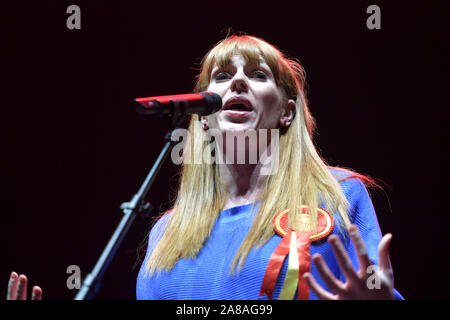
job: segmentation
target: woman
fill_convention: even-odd
[[[150,233],[147,254],[137,280],[137,299],[144,299],[319,299],[384,299],[403,298],[393,288],[393,277],[388,255],[388,248],[392,235],[382,237],[372,204],[362,181],[371,182],[368,178],[347,170],[328,167],[315,150],[312,140],[314,121],[309,111],[305,94],[305,78],[303,68],[296,61],[285,58],[276,48],[261,39],[250,36],[231,36],[218,43],[204,58],[195,91],[209,91],[219,94],[223,101],[223,108],[216,113],[200,119],[194,115],[191,119],[184,157],[192,158],[201,152],[202,162],[193,164],[189,161],[183,165],[180,187],[174,208],[160,218]],[[256,143],[259,147],[256,163],[232,161],[214,161],[218,159],[236,159],[234,153],[240,146],[248,160],[252,154],[251,146]],[[266,151],[267,158],[277,163],[276,168],[267,175],[261,151]],[[253,131],[253,142],[236,144],[230,137],[247,135]],[[276,218],[285,223],[282,227],[275,225]],[[279,132],[275,138],[264,130]],[[320,227],[324,237],[319,239],[318,232]],[[215,137],[215,144],[210,144],[211,136]],[[216,153],[206,152],[212,146]],[[310,255],[313,259],[315,265],[310,265]],[[380,265],[373,273],[373,265]],[[330,222],[321,224],[326,217]]]
[[[288,59],[274,47],[261,39],[250,36],[231,36],[218,43],[204,58],[195,91],[209,91],[219,94],[223,101],[223,109],[207,117],[192,116],[183,156],[184,162],[178,194],[173,209],[161,216],[149,235],[147,253],[137,280],[137,299],[403,299],[393,287],[393,278],[388,253],[391,234],[382,237],[371,201],[362,181],[370,183],[370,179],[351,171],[327,166],[318,154],[313,144],[314,120],[309,111],[305,93],[305,78],[303,69],[298,62]],[[26,277],[12,274],[8,292],[10,298],[26,298]],[[39,297],[43,294],[38,286],[33,291]],[[243,154],[246,161],[235,161]],[[197,162],[188,160],[199,157],[203,161]]]

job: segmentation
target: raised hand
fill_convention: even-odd
[[[374,269],[375,274],[367,272],[368,268],[373,265],[369,258],[367,251],[356,225],[351,225],[348,230],[358,256],[360,270],[356,272],[339,237],[335,235],[331,235],[328,240],[332,247],[338,263],[341,270],[345,276],[347,282],[343,283],[334,276],[320,254],[314,254],[313,260],[322,278],[328,287],[333,293],[329,292],[320,286],[310,272],[303,275],[307,281],[309,286],[321,300],[346,300],[350,299],[371,300],[394,299],[393,288],[393,273],[389,259],[389,245],[392,238],[392,234],[386,234],[381,240],[378,246],[379,258],[379,266]],[[376,286],[369,285],[369,276],[376,280]]]
[[[6,300],[27,300],[27,283],[28,281],[26,276],[22,274],[19,276],[16,272],[12,272],[9,280]],[[42,300],[42,289],[37,286],[33,286],[31,300]]]

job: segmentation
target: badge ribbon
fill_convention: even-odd
[[[309,288],[303,274],[310,271],[311,258],[310,257],[310,243],[327,237],[332,231],[334,227],[334,222],[332,216],[324,209],[318,207],[318,217],[317,232],[307,231],[294,231],[289,229],[287,223],[288,209],[280,211],[273,219],[274,230],[282,239],[270,258],[264,277],[259,296],[266,294],[269,299],[272,299],[273,291],[285,259],[289,254],[288,266],[286,274],[279,298],[281,300],[294,300],[296,291],[299,300],[309,300]],[[301,206],[302,211],[297,219],[301,224],[305,218],[308,219],[306,206]]]

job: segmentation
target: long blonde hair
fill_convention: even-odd
[[[241,269],[251,249],[262,245],[274,235],[272,223],[273,216],[281,210],[289,208],[288,224],[292,229],[296,214],[302,205],[306,205],[310,208],[317,208],[321,202],[329,212],[339,214],[344,228],[351,224],[347,213],[348,203],[340,185],[316,150],[312,140],[315,127],[315,122],[309,110],[305,90],[305,71],[298,61],[287,58],[277,49],[263,40],[253,36],[244,35],[229,37],[221,41],[206,54],[202,62],[202,67],[197,80],[195,91],[205,91],[209,85],[211,72],[214,65],[225,66],[233,53],[240,53],[249,62],[258,64],[261,56],[269,65],[278,85],[286,99],[294,99],[296,103],[296,114],[289,128],[281,133],[279,139],[279,165],[277,173],[266,177],[264,190],[261,196],[259,210],[249,231],[236,254],[230,267],[232,273]],[[218,215],[225,205],[227,192],[220,178],[217,164],[210,160],[195,164],[183,164],[182,173],[178,194],[163,233],[146,264],[146,269],[150,274],[161,271],[169,271],[180,258],[195,258],[209,236]],[[208,132],[202,129],[198,116],[192,115],[189,130],[190,134],[186,143],[183,156],[192,158],[202,153],[201,159],[205,156],[202,152],[209,146],[210,138]],[[317,210],[308,210],[314,228],[317,220]]]

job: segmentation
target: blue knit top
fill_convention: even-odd
[[[221,211],[213,227],[211,235],[207,240],[196,258],[180,259],[169,272],[160,272],[150,276],[145,271],[146,262],[164,230],[168,215],[163,216],[155,225],[150,233],[147,253],[137,279],[136,294],[138,300],[168,299],[183,300],[252,300],[267,299],[267,296],[259,296],[260,289],[269,260],[273,252],[281,240],[281,236],[275,235],[266,243],[262,247],[251,250],[241,271],[231,276],[230,265],[237,251],[250,228],[254,217],[259,207],[259,202],[231,208]],[[357,177],[341,182],[341,186],[345,195],[349,202],[349,217],[351,222],[356,224],[367,248],[370,260],[377,265],[378,261],[378,245],[382,236],[373,206],[368,193],[363,183]],[[345,278],[339,267],[330,244],[325,240],[312,243],[310,247],[311,257],[316,253],[320,253],[335,276],[345,283]],[[332,233],[338,235],[345,246],[348,254],[356,270],[359,270],[358,258],[353,244],[348,235],[343,237],[338,225],[343,223],[338,214],[332,214],[336,224]],[[273,293],[273,299],[278,299],[283,284],[287,269],[288,258],[286,258]],[[311,266],[311,273],[322,287],[329,290],[312,261]],[[318,299],[314,292],[310,289],[310,300]],[[396,299],[404,299],[395,289],[394,294]]]

